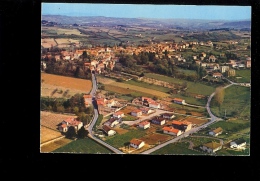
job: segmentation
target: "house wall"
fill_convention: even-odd
[[[144,142],[140,142],[142,143],[139,145],[138,144],[138,149],[144,146]]]
[[[175,133],[164,130],[163,133],[172,135],[176,136],[176,134]]]
[[[212,149],[205,146],[202,146],[202,150],[208,152],[209,153],[213,153],[213,150]]]

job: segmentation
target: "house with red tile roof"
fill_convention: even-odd
[[[189,131],[192,127],[192,123],[187,121],[181,121],[173,120],[172,122],[172,126],[176,129],[178,129],[184,132]]]
[[[109,126],[105,125],[103,125],[102,128],[104,131],[108,136],[112,136],[116,134],[116,131],[112,130]]]
[[[185,104],[185,100],[184,100],[180,98],[175,98],[173,99],[174,103],[181,104]]]
[[[163,133],[172,135],[177,136],[181,135],[182,133],[182,131],[178,129],[173,128],[175,127],[170,126],[167,126],[163,127]]]
[[[124,117],[124,113],[120,111],[113,113],[113,117],[120,118]]]
[[[67,119],[62,121],[58,128],[59,128],[59,131],[63,132],[67,132],[69,127],[73,126],[77,132],[83,125],[84,124],[80,121],[76,120],[76,118],[67,118]]]
[[[217,78],[221,78],[223,75],[220,73],[219,72],[215,72],[214,74],[213,72],[213,77]]]
[[[144,129],[150,128],[150,122],[148,121],[143,121],[139,123],[138,122],[138,127]]]
[[[121,121],[121,119],[120,118],[112,117],[111,118],[107,120],[104,124],[105,125],[110,126],[108,127],[113,127],[120,123]]]
[[[142,115],[142,111],[138,109],[134,109],[136,110],[131,111],[131,115],[137,117],[141,116]]]
[[[136,149],[138,149],[142,148],[145,144],[145,142],[139,139],[133,138],[130,142],[130,146]]]

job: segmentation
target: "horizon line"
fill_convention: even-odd
[[[251,18],[243,19],[206,19],[190,18],[162,18],[146,17],[113,17],[98,15],[69,15],[53,14],[42,14],[42,16],[59,16],[76,17],[98,17],[113,18],[117,18],[134,19],[147,19],[164,20],[168,20],[166,19],[171,20],[175,19],[182,20],[180,19],[191,20],[203,20],[208,21],[206,20],[211,21],[251,21]]]

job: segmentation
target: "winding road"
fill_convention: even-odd
[[[141,153],[139,154],[149,154],[167,145],[175,142],[181,139],[199,131],[199,130],[203,129],[212,124],[223,119],[219,118],[212,114],[211,110],[210,109],[210,103],[212,99],[215,94],[215,92],[213,92],[209,97],[206,106],[206,108],[210,116],[210,121],[198,127],[193,128],[190,130],[186,132],[185,132],[181,135],[170,140],[166,142],[156,146],[152,148]],[[92,84],[93,86],[91,91],[90,94],[92,98],[92,103],[94,107],[94,114],[93,118],[91,122],[88,126],[85,127],[88,131],[89,132],[88,137],[103,145],[117,154],[126,154],[103,141],[99,139],[94,136],[92,130],[98,118],[99,113],[95,98],[95,94],[97,90],[97,83],[95,73],[92,73]],[[237,83],[235,83],[231,81],[226,78],[223,79],[225,79],[229,82],[231,83],[223,88],[228,88],[229,86],[236,85],[240,85]]]

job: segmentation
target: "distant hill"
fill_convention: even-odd
[[[164,28],[193,29],[197,30],[206,29],[219,29],[223,28],[238,29],[251,29],[251,20],[235,21],[213,20],[181,19],[156,19],[134,18],[115,18],[98,16],[80,17],[65,16],[57,15],[42,15],[42,21],[46,22],[47,21],[51,22],[51,24],[55,24],[74,25],[72,24],[83,25],[110,26],[145,26],[159,28]]]

